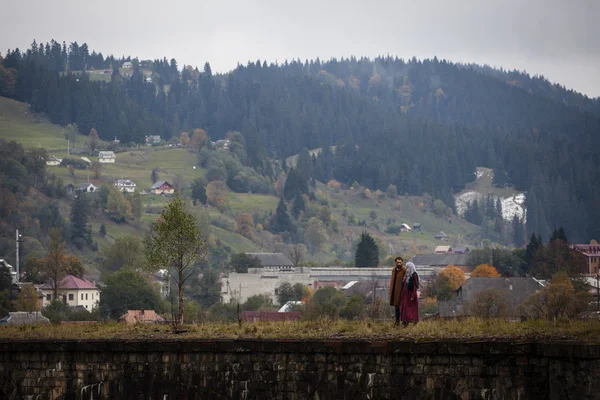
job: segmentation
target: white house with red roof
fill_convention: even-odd
[[[70,306],[82,306],[89,311],[91,311],[98,306],[100,299],[100,291],[96,286],[87,280],[78,278],[72,275],[67,275],[61,282],[58,287],[58,293],[59,299]],[[44,306],[48,305],[53,300],[54,292],[54,283],[51,281],[39,286],[44,296],[43,305]]]

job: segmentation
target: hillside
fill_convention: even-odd
[[[456,245],[471,245],[479,240],[478,228],[458,217],[437,216],[423,204],[430,200],[418,196],[380,197],[365,198],[360,190],[333,189],[318,181],[314,189],[320,204],[328,204],[333,220],[337,221],[336,231],[329,230],[329,238],[322,250],[314,255],[308,254],[308,259],[319,262],[331,262],[336,259],[348,261],[353,259],[353,246],[362,232],[366,230],[379,239],[381,245],[388,251],[382,252],[382,258],[390,250],[397,254],[409,255],[430,252],[440,243],[432,237],[441,231],[447,233],[449,243]],[[152,185],[151,174],[153,169],[158,168],[158,180],[179,181],[180,186],[186,191],[193,179],[206,176],[207,170],[197,166],[197,154],[186,148],[159,146],[155,147],[143,147],[117,152],[115,164],[102,164],[98,178],[93,169],[70,171],[63,166],[48,166],[47,170],[67,183],[80,184],[89,181],[95,185],[110,184],[117,179],[131,179],[136,183],[139,190],[147,189]],[[26,146],[34,142],[60,157],[66,157],[66,149],[60,148],[64,143],[61,127],[50,123],[39,117],[40,122],[27,117],[25,104],[3,98],[0,102],[0,118],[13,125],[5,125],[0,131],[0,138],[12,138],[15,125],[22,132],[29,132],[23,141],[23,136],[14,137]],[[139,223],[117,223],[99,213],[91,220],[92,238],[101,251],[123,235],[142,237],[167,201],[163,196],[143,196],[143,213]],[[255,215],[268,215],[275,212],[279,198],[274,195],[230,192],[228,196],[229,206],[225,218],[233,218],[241,212]],[[210,230],[212,236],[224,246],[229,246],[233,252],[246,251],[272,251],[277,249],[277,242],[270,233],[257,233],[257,241],[251,241],[233,231],[213,225]],[[84,260],[91,276],[99,276],[98,255],[87,250],[79,254]],[[421,223],[422,231],[389,234],[385,232],[389,225],[403,224]],[[61,213],[65,219],[69,220],[70,200],[61,200]],[[215,208],[208,208],[210,216],[215,218],[221,215]],[[99,230],[102,223],[106,228],[106,235],[100,235]],[[203,206],[195,206],[196,213],[202,212]],[[96,157],[88,156],[94,162],[98,161]],[[82,136],[78,139],[83,142],[87,139]]]
[[[455,195],[462,192],[474,178],[474,171],[479,167],[493,169],[498,176],[506,176],[516,190],[527,193],[528,209],[526,232],[548,237],[555,227],[563,226],[574,241],[586,242],[600,235],[600,196],[591,183],[600,181],[598,152],[593,151],[600,125],[597,99],[591,99],[535,76],[455,63],[437,58],[420,60],[389,57],[294,61],[277,64],[250,62],[226,74],[213,74],[208,62],[202,71],[192,68],[178,69],[176,60],[139,61],[129,57],[118,60],[89,52],[87,45],[69,50],[73,54],[8,51],[2,62],[4,69],[14,71],[18,83],[8,96],[29,103],[34,111],[47,113],[49,120],[62,125],[75,122],[84,134],[95,128],[103,140],[110,141],[116,136],[125,144],[143,144],[146,135],[158,135],[168,140],[201,128],[213,142],[237,131],[243,137],[244,154],[239,154],[244,165],[255,170],[265,182],[274,178],[272,159],[281,162],[304,149],[327,149],[336,145],[336,152],[322,151],[309,177],[324,182],[334,179],[345,185],[357,183],[374,191],[395,185],[400,193],[418,197],[427,195],[451,208],[455,207]],[[112,74],[111,80],[91,80],[89,74],[59,76],[68,60],[70,71],[81,70],[85,65],[103,73],[112,65],[122,65],[125,60],[132,61],[131,73]],[[145,81],[148,72],[152,73],[152,83]]]
[[[0,96],[0,138],[7,140],[13,140],[27,147],[39,146],[49,151],[63,150],[66,155],[67,147],[67,141],[64,136],[63,127],[51,123],[43,113],[36,113],[26,104],[15,100]],[[80,134],[79,142],[83,143],[86,138]]]

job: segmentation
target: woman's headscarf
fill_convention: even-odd
[[[406,271],[404,276],[404,280],[407,280],[415,274],[418,276],[415,265],[412,262],[408,262],[406,265]]]

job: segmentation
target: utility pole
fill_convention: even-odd
[[[71,140],[67,139],[68,143],[67,156],[67,158],[70,158],[70,141]]]
[[[16,229],[16,283],[20,283],[20,276],[19,257],[19,244],[21,241],[21,236],[18,229]]]
[[[597,282],[597,310],[600,311],[600,267],[598,267],[597,270],[596,278]]]

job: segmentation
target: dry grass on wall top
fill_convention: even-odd
[[[349,339],[413,341],[439,341],[443,340],[458,341],[517,341],[554,342],[577,341],[587,343],[600,343],[600,321],[567,321],[555,322],[547,321],[507,322],[500,320],[466,319],[468,320],[449,320],[427,321],[404,328],[398,328],[389,323],[358,321],[314,321],[250,323],[241,325],[209,323],[187,326],[187,333],[174,335],[169,326],[147,325],[130,326],[114,323],[87,325],[69,325],[6,327],[0,328],[0,341],[28,340],[116,340],[121,339],[152,340],[249,339],[292,339],[305,340],[334,339],[338,340]]]

